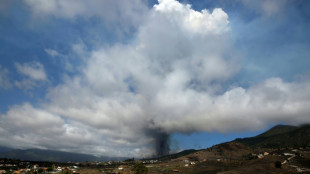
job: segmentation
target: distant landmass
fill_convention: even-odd
[[[5,146],[0,146],[0,154],[3,153],[13,150],[12,148],[4,147]]]
[[[116,161],[121,161],[127,159],[124,157],[107,157],[103,156],[101,157],[97,157],[93,155],[84,154],[67,152],[57,151],[52,150],[32,149],[23,150],[19,149],[12,149],[5,147],[0,147],[0,157],[3,158],[7,158],[24,160],[35,161],[48,161],[63,162],[67,162],[69,161],[74,162],[95,161],[107,161],[111,160]]]

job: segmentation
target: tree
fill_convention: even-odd
[[[281,168],[282,166],[281,162],[280,161],[276,161],[275,164],[276,169],[277,168]]]
[[[53,168],[52,167],[48,167],[47,170],[47,172],[49,172],[53,171]]]
[[[38,173],[43,173],[44,171],[44,170],[40,168],[38,171]]]
[[[145,166],[141,163],[138,163],[134,165],[133,170],[133,172],[134,170],[136,174],[146,174],[148,171],[149,170],[145,167],[147,166]]]

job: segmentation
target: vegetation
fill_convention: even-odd
[[[141,163],[136,163],[138,164],[135,164],[132,170],[137,174],[146,174],[148,171],[149,170],[145,167],[147,166],[145,166]]]

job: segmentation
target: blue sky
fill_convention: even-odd
[[[41,148],[115,156],[144,156],[156,154],[156,141],[169,141],[158,139],[158,135],[165,134],[169,135],[171,150],[193,148],[202,148],[237,138],[256,135],[279,123],[296,125],[309,122],[310,86],[309,76],[310,58],[310,34],[308,30],[310,26],[310,3],[305,0],[264,0],[260,1],[242,0],[197,1],[191,0],[178,1],[174,0],[135,0],[131,1],[93,0],[86,4],[83,0],[74,1],[68,0],[62,1],[54,0],[37,2],[32,0],[14,1],[0,1],[0,145],[21,148]]]

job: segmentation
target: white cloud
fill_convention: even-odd
[[[12,87],[12,85],[9,80],[8,75],[8,70],[6,68],[2,68],[1,64],[0,66],[0,88],[4,89],[8,89]]]
[[[47,78],[44,67],[41,63],[37,62],[30,62],[32,63],[27,63],[23,64],[15,63],[15,66],[18,72],[26,76],[32,80],[39,81],[46,81],[47,79]]]
[[[159,4],[154,6],[155,11],[162,13],[167,17],[174,22],[178,23],[178,25],[187,30],[191,32],[202,34],[220,34],[229,30],[228,23],[229,23],[228,19],[228,15],[220,8],[215,8],[211,14],[205,9],[200,12],[193,10],[190,5],[184,5],[174,0],[159,0]]]
[[[192,10],[189,5],[185,5],[173,0],[161,0],[150,12],[145,23],[139,29],[134,40],[128,44],[119,44],[90,51],[84,50],[82,55],[89,55],[85,60],[85,65],[81,67],[81,72],[73,77],[66,77],[64,83],[50,89],[46,97],[46,101],[36,108],[28,104],[12,107],[6,114],[1,116],[0,127],[5,130],[0,132],[6,140],[0,138],[0,142],[13,142],[23,147],[34,146],[100,154],[104,155],[131,156],[149,155],[153,153],[152,149],[149,145],[157,141],[158,136],[175,132],[216,131],[226,132],[231,131],[263,129],[267,124],[280,122],[294,124],[309,122],[309,111],[310,86],[308,81],[300,82],[285,82],[279,78],[271,78],[247,88],[239,87],[234,87],[225,91],[225,83],[233,77],[239,70],[238,58],[234,52],[230,40],[229,23],[227,14],[222,9],[216,9],[211,13],[206,10],[200,12]],[[17,64],[18,71],[33,79],[46,79],[32,72],[40,72],[40,65],[28,66]],[[41,130],[46,137],[42,139],[33,133]],[[50,124],[44,128],[39,125],[46,125],[47,119]],[[11,131],[14,126],[19,129]],[[76,47],[77,52],[82,49]],[[27,129],[33,126],[33,130]],[[11,133],[2,133],[6,131]]]
[[[39,1],[33,0],[23,0],[31,9],[34,15],[38,17],[47,16],[51,15],[56,17],[70,19],[74,19],[80,17],[92,17],[96,16],[101,18],[110,24],[116,25],[120,25],[128,27],[133,27],[140,23],[144,16],[144,14],[147,10],[147,7],[143,0],[133,0],[129,1],[125,0],[117,0],[119,1],[111,0],[90,0],[86,1],[82,0],[43,0]]]
[[[44,67],[41,63],[37,62],[29,62],[31,63],[26,63],[22,64],[18,63],[15,63],[15,66],[18,72],[24,76],[21,80],[15,80],[14,83],[18,88],[22,88],[27,90],[37,86],[48,81],[47,75],[46,75]]]
[[[1,128],[4,128],[5,132],[0,132],[1,136],[0,141],[5,144],[9,145],[10,147],[21,148],[29,148],[33,147],[40,148],[50,148],[54,149],[59,147],[59,150],[67,150],[73,147],[77,152],[78,144],[85,145],[92,142],[94,137],[90,135],[89,131],[82,127],[79,127],[79,124],[67,124],[62,118],[47,111],[40,109],[35,108],[27,103],[23,104],[18,106],[14,106],[10,108],[6,114],[0,116],[0,124]]]
[[[44,49],[45,52],[52,57],[53,57],[57,56],[62,55],[56,51],[57,50],[49,49]]]
[[[14,127],[15,131],[22,131],[22,133],[29,132],[33,133],[34,134],[45,134],[45,131],[50,132],[51,132],[51,134],[61,133],[62,131],[63,120],[59,117],[52,114],[43,110],[33,108],[30,104],[26,103],[20,106],[14,106],[10,108],[6,115],[3,122],[8,122],[11,124],[10,126]],[[18,129],[21,128],[23,129]]]
[[[160,118],[154,122],[163,127],[169,131],[184,131],[184,132],[201,130],[210,131],[216,130],[222,132],[232,131],[255,130],[264,128],[268,124],[275,124],[279,122],[282,122],[295,125],[310,122],[309,117],[310,109],[307,107],[310,103],[309,99],[310,93],[309,82],[296,82],[288,83],[283,81],[279,78],[270,78],[259,84],[252,86],[247,89],[240,87],[233,88],[220,95],[212,96],[205,93],[199,93],[195,92],[190,95],[183,94],[183,97],[187,97],[186,101],[190,101],[192,98],[192,102],[183,104],[183,105],[177,103],[175,107],[184,109],[179,115],[178,120],[172,117]],[[179,101],[177,97],[174,101],[169,101],[169,103],[175,103]],[[194,110],[189,108],[190,106],[196,109]],[[185,115],[186,111],[190,114]]]

